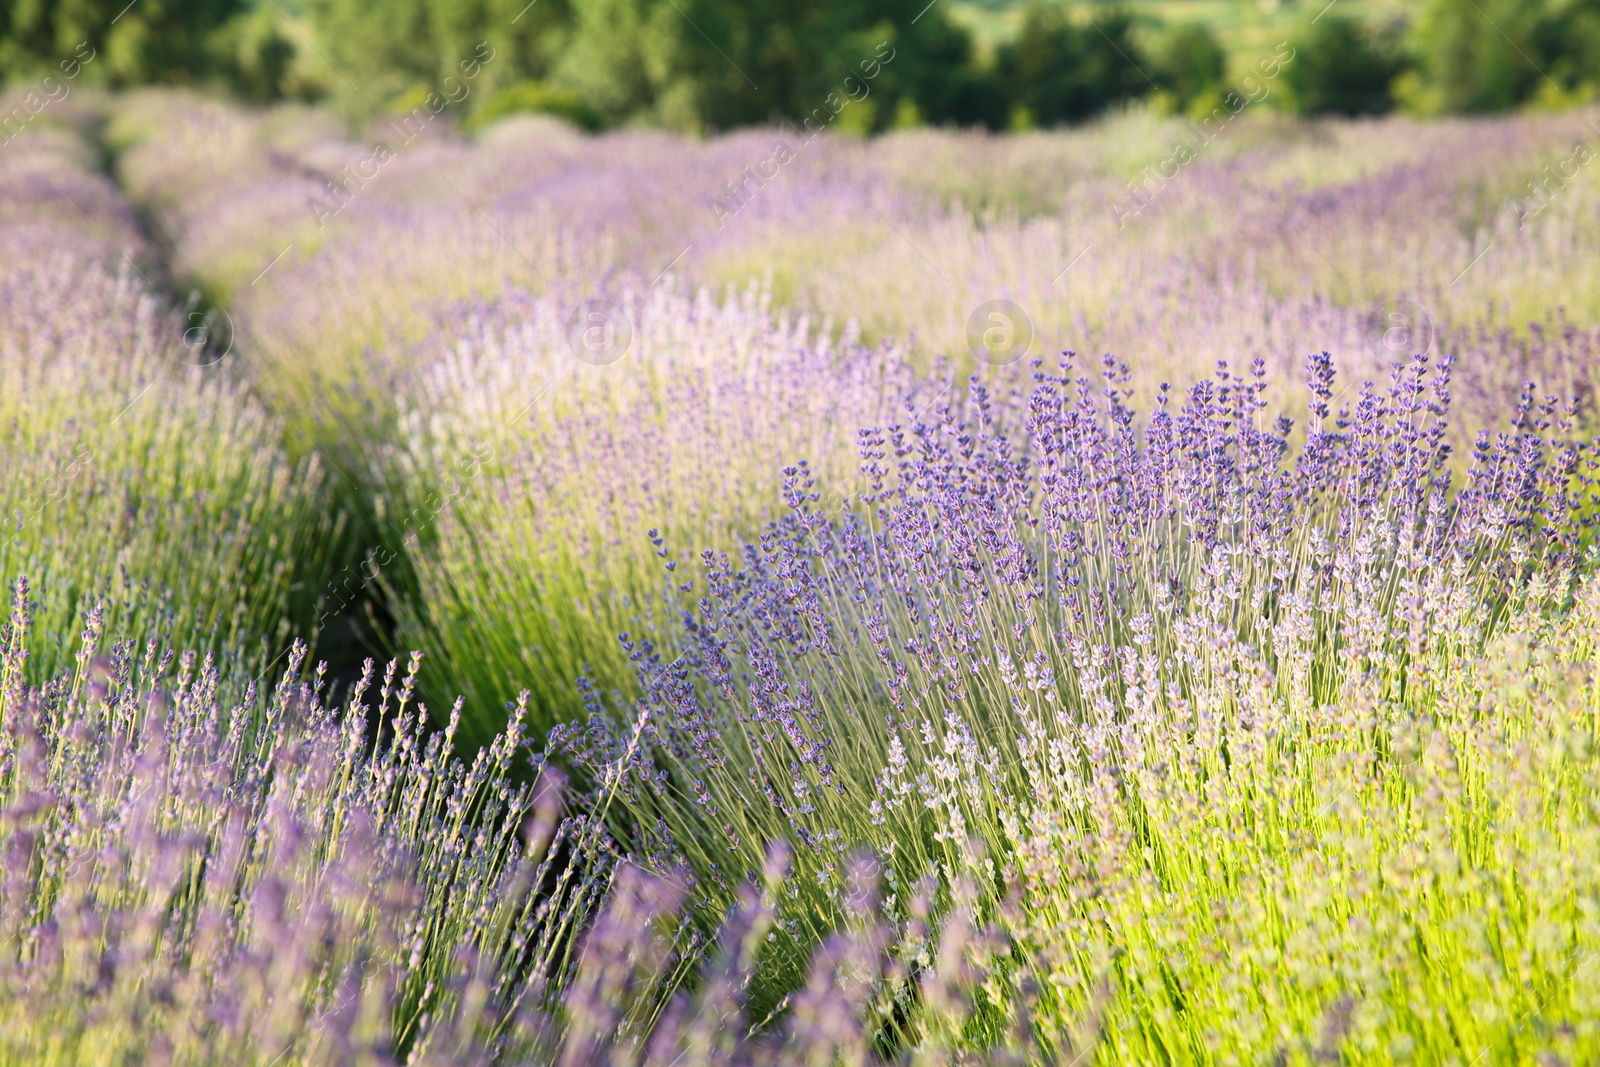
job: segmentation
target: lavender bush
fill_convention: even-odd
[[[624,863],[595,818],[561,815],[561,775],[536,761],[532,778],[513,773],[527,755],[522,709],[469,765],[454,758],[449,733],[426,733],[427,712],[413,700],[418,656],[375,677],[372,663],[341,708],[324,703],[320,675],[300,682],[301,646],[270,696],[211,663],[125,642],[102,649],[103,617],[88,616],[74,670],[36,688],[23,684],[30,642],[27,582],[21,582],[0,640],[0,823],[5,829],[0,886],[0,1057],[9,1062],[484,1064],[878,1062],[858,999],[908,975],[886,955],[891,936],[876,911],[876,880],[866,864],[855,873],[851,922],[819,955],[808,983],[776,1026],[726,1027],[744,1008],[750,972],[770,925],[788,858],[775,848],[763,883],[748,885],[718,938],[702,982],[684,982],[701,957],[689,927],[676,919],[685,888]],[[946,921],[946,955],[917,979],[933,1018],[957,1034],[971,1012],[978,973],[962,949],[990,952],[995,933],[975,931],[970,908]]]
[[[1223,368],[1141,422],[1128,404],[1128,370],[1108,358],[1099,384],[1072,369],[1037,369],[1032,387],[995,398],[975,379],[965,409],[860,431],[865,495],[843,515],[819,512],[821,485],[805,465],[788,468],[784,494],[791,512],[736,555],[705,552],[683,606],[683,651],[664,654],[648,635],[623,638],[644,696],[623,703],[590,686],[587,722],[554,734],[552,743],[596,781],[621,777],[637,851],[664,866],[687,865],[714,914],[771,839],[793,840],[796,866],[772,959],[781,973],[840,919],[845,856],[868,846],[897,890],[923,877],[976,879],[986,915],[1010,917],[1015,935],[1044,953],[1077,946],[1052,964],[1053,1019],[1089,1014],[1103,984],[1140,1040],[1159,1043],[1163,1017],[1138,1009],[1149,970],[1113,974],[1124,951],[1155,952],[1103,895],[1126,884],[1130,902],[1217,899],[1236,907],[1238,883],[1216,866],[1219,833],[1238,833],[1241,869],[1263,878],[1264,863],[1319,855],[1334,784],[1411,771],[1397,739],[1455,695],[1453,665],[1474,662],[1502,632],[1563,608],[1592,520],[1596,444],[1570,440],[1574,407],[1528,388],[1506,431],[1482,433],[1458,482],[1448,448],[1450,361],[1419,360],[1339,404],[1330,358],[1310,360],[1311,420],[1297,449],[1289,420],[1265,418],[1262,366],[1241,377]]]
[[[109,632],[127,637],[164,632],[196,646],[252,658],[288,649],[290,616],[305,617],[323,540],[338,520],[324,509],[321,468],[315,458],[291,464],[279,445],[281,430],[230,371],[222,345],[202,343],[200,320],[173,313],[149,280],[160,276],[131,212],[110,183],[88,171],[87,146],[69,129],[29,131],[5,146],[0,169],[0,457],[7,473],[0,488],[0,574],[8,583],[24,573],[33,577],[40,630],[51,640],[34,653],[35,681],[48,678],[72,660],[73,619],[103,598]]]
[[[833,136],[801,142],[791,130],[747,132],[702,143],[638,130],[586,139],[552,122],[512,121],[466,143],[441,125],[366,171],[376,144],[399,145],[393,130],[380,125],[352,142],[300,110],[256,117],[227,112],[160,96],[118,127],[132,147],[120,159],[136,200],[167,220],[186,273],[238,298],[254,320],[264,379],[309,427],[337,389],[356,388],[359,404],[386,406],[398,388],[388,363],[425,364],[508,292],[545,294],[570,307],[618,280],[649,284],[666,270],[719,291],[771,272],[776,303],[841,325],[856,320],[866,341],[902,340],[925,361],[941,353],[968,363],[967,318],[981,302],[1002,297],[1022,306],[1044,344],[1119,352],[1147,387],[1188,378],[1217,360],[1268,360],[1274,403],[1283,404],[1308,330],[1355,375],[1379,377],[1414,354],[1406,341],[1387,342],[1386,302],[1411,301],[1414,334],[1517,328],[1567,309],[1586,330],[1593,315],[1584,249],[1594,241],[1595,200],[1585,173],[1535,216],[1516,207],[1545,165],[1591,134],[1592,114],[1418,124],[1405,120],[1308,126],[1244,115],[1169,178],[1151,177],[1192,128],[1135,114],[1078,131],[1011,138],[919,130],[864,142]],[[1498,404],[1513,404],[1520,379],[1499,380],[1490,361],[1462,360],[1461,376],[1485,374]],[[756,173],[781,142],[794,156],[768,179]],[[344,205],[319,227],[310,202]],[[228,135],[202,143],[197,132],[221,124]],[[291,252],[258,281],[254,279],[286,245]]]
[[[827,330],[771,310],[767,296],[754,288],[717,304],[704,290],[691,299],[663,285],[650,293],[624,293],[611,312],[626,335],[594,365],[575,359],[564,308],[544,299],[497,315],[422,375],[418,401],[402,405],[402,440],[389,464],[398,473],[384,498],[410,505],[391,516],[413,536],[407,546],[419,596],[395,598],[402,641],[434,650],[442,665],[435,686],[459,684],[478,715],[474,729],[493,731],[493,710],[526,686],[534,692],[539,733],[583,710],[571,680],[584,673],[610,687],[631,687],[632,671],[614,638],[673,602],[678,577],[660,568],[665,545],[685,542],[734,548],[774,514],[783,458],[798,451],[818,455],[842,484],[849,480],[853,427],[883,417],[915,382],[897,349],[868,349],[847,335],[836,346]]]
[[[24,585],[0,644],[0,764],[7,851],[1,888],[8,1054],[91,1062],[119,1053],[175,1062],[827,1063],[1074,1060],[1390,1059],[1590,1054],[1598,1006],[1583,993],[1596,950],[1596,750],[1588,697],[1600,608],[1594,589],[1531,568],[1561,561],[1584,520],[1540,528],[1535,431],[1486,445],[1438,540],[1442,561],[1376,516],[1408,498],[1372,468],[1299,464],[1288,492],[1387,491],[1324,513],[1329,543],[1355,546],[1305,561],[1302,603],[1282,587],[1279,616],[1248,593],[1275,550],[1246,537],[1172,546],[1198,558],[1196,593],[1154,592],[1161,616],[1130,618],[1121,671],[1095,669],[1093,644],[1061,676],[1037,659],[936,677],[909,657],[902,715],[859,830],[897,826],[879,856],[852,851],[799,805],[796,849],[771,849],[715,934],[679,910],[707,887],[666,854],[614,866],[618,848],[591,815],[558,820],[549,770],[521,784],[506,773],[524,754],[521,705],[509,729],[465,767],[412,699],[416,665],[365,680],[338,711],[292,665],[270,698],[206,665],[126,644],[101,652],[98,617],[89,617],[75,671],[38,689],[23,686],[29,633]],[[591,793],[596,817],[653,791],[638,759],[682,723],[684,688],[675,707],[646,703]],[[1419,370],[1365,430],[1320,445],[1347,461],[1376,441],[1411,445],[1426,470],[1427,408]],[[772,623],[726,643],[724,658],[757,660],[761,633],[781,671],[826,651],[789,641],[808,626],[803,595],[785,620],[750,578],[743,600]],[[831,919],[802,983],[774,1002],[771,965],[821,881]],[[885,482],[882,574],[890,575],[917,479],[940,481],[924,455]],[[773,752],[807,709],[774,705],[754,678],[745,726]],[[848,526],[810,518],[796,481],[784,533],[842,539]],[[1064,636],[1104,633],[1113,620],[1051,613]],[[1028,417],[1047,425],[1058,376],[1042,375]],[[1476,582],[1498,572],[1505,583],[1486,625]],[[824,667],[806,677],[823,709],[840,679]],[[993,436],[945,473],[983,468]],[[1175,520],[1232,495],[1186,498]],[[1240,641],[1246,619],[1260,619],[1259,645]],[[1188,412],[1197,431],[1225,414]]]
[[[342,708],[324,706],[317,682],[297,682],[304,647],[299,647],[271,697],[211,664],[124,642],[101,649],[103,617],[89,615],[73,671],[34,689],[23,684],[30,641],[25,581],[0,644],[0,777],[4,795],[3,988],[7,1019],[0,1042],[17,1063],[51,1055],[85,1064],[119,1058],[182,1063],[357,1062],[469,1062],[500,1042],[518,1013],[542,1006],[540,983],[562,970],[574,922],[606,880],[603,862],[575,872],[555,858],[570,837],[589,834],[583,819],[559,822],[548,782],[511,783],[506,770],[521,752],[515,724],[468,767],[452,759],[448,736],[422,734],[425,717],[412,699],[415,664],[400,678],[392,662],[380,680],[369,670]]]

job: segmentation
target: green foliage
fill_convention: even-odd
[[[307,13],[318,47],[331,69],[331,84],[350,110],[368,117],[408,91],[434,91],[446,77],[460,77],[461,63],[489,53],[494,59],[484,63],[473,90],[488,95],[498,87],[531,78],[543,78],[568,42],[564,28],[570,19],[567,0],[442,0],[386,0],[377,4],[360,0],[306,0]]]
[[[124,0],[19,0],[0,6],[0,72],[7,76],[32,77],[55,70],[60,60],[93,58],[83,64],[86,81],[117,87],[150,83],[179,84],[208,81],[218,74],[220,65],[212,46],[212,35],[245,10],[247,0],[143,0],[129,7]]]
[[[1142,58],[1132,36],[1132,17],[1120,10],[1080,24],[1059,8],[1035,6],[1028,11],[1018,40],[1000,51],[998,62],[1000,77],[1012,109],[1012,126],[1049,126],[1086,119],[1120,102],[1140,96],[1154,87],[1141,71]]]
[[[695,129],[699,124],[698,87],[685,76],[686,60],[683,17],[668,4],[647,0],[572,0],[569,43],[552,69],[552,84],[579,97],[610,126],[630,121],[654,122],[676,129]]]
[[[601,117],[578,92],[539,81],[528,80],[509,85],[487,97],[474,113],[468,128],[478,128],[511,115],[527,113],[542,113],[555,115],[585,129],[594,130],[601,127]]]
[[[677,129],[723,128],[784,120],[824,127],[849,110],[848,126],[860,130],[885,129],[911,109],[939,120],[982,121],[985,115],[971,69],[971,41],[936,9],[924,13],[916,0],[899,0],[867,10],[847,2],[734,4],[725,0],[667,3],[657,0],[573,0],[569,44],[554,67],[553,83],[577,93],[611,125],[648,120]]]
[[[1573,0],[1528,4],[1507,0],[1432,0],[1422,13],[1409,41],[1418,69],[1397,82],[1397,96],[1408,109],[1421,114],[1498,111],[1537,102],[1556,104],[1592,99],[1600,89],[1600,4],[1593,0]]]
[[[1397,86],[1397,94],[1410,110],[1423,114],[1491,112],[1511,108],[1529,99],[1537,89],[1540,78],[1534,41],[1540,8],[1515,0],[1430,0],[1419,19],[1411,40],[1418,59],[1418,72]]]
[[[81,0],[55,5],[24,1],[0,6],[0,81],[26,83],[50,74],[83,84],[123,88],[151,84],[204,86],[223,89],[253,104],[285,99],[313,100],[326,94],[332,71],[316,69],[303,49],[299,32],[278,5],[239,0],[142,0],[129,7],[124,0]]]
[[[1392,84],[1404,69],[1397,26],[1378,29],[1354,18],[1329,14],[1304,26],[1293,40],[1296,61],[1285,68],[1284,80],[1289,106],[1295,113],[1307,115],[1336,114],[1348,115],[1379,114],[1393,109]]]
[[[208,42],[208,49],[219,71],[231,90],[242,99],[259,105],[286,98],[315,99],[323,94],[326,85],[319,79],[307,76],[300,63],[293,31],[274,7],[263,6],[234,17],[213,33]]]
[[[1543,74],[1550,79],[1541,91],[1541,95],[1555,85],[1564,94],[1579,100],[1591,100],[1600,94],[1600,0],[1575,0],[1557,5],[1536,24],[1534,35]]]
[[[687,10],[717,48],[695,47],[693,70],[705,90],[702,107],[708,123],[721,127],[780,118],[799,119],[808,116],[866,86],[876,128],[888,126],[904,101],[940,114],[949,109],[942,95],[960,81],[950,75],[968,64],[970,46],[964,34],[951,26],[938,6],[924,11],[926,0],[892,0],[868,6],[845,0],[808,4],[789,0],[745,5],[724,0],[702,0]],[[745,73],[762,88],[743,83]],[[716,53],[726,52],[731,64]],[[736,63],[744,74],[731,70]]]
[[[454,111],[470,128],[522,111],[551,112],[588,129],[648,124],[689,132],[806,120],[856,132],[876,132],[920,122],[996,128],[1070,124],[1152,91],[1158,111],[1191,112],[1223,91],[1234,17],[1215,11],[1204,18],[1164,23],[1167,5],[1139,17],[1114,6],[1030,3],[1008,32],[976,30],[921,0],[817,0],[306,0],[286,6],[264,0],[142,0],[123,11],[124,0],[10,0],[0,8],[0,80],[27,83],[75,56],[99,85],[186,84],[220,87],[251,103],[330,96],[347,119],[369,120],[402,99],[434,92],[481,49],[495,54]],[[1301,114],[1375,114],[1400,106],[1417,114],[1476,113],[1580,103],[1600,95],[1600,0],[1422,0],[1417,11],[1385,23],[1342,9],[1306,21],[1294,40],[1302,58],[1287,80],[1289,106]]]
[[[873,84],[879,127],[906,124],[900,120],[910,115],[938,124],[1001,126],[1007,111],[1003,88],[995,71],[981,68],[972,39],[960,28],[934,17],[936,6],[915,27],[920,37],[888,37],[895,58],[886,62]]]
[[[1150,72],[1164,95],[1177,110],[1186,110],[1198,100],[1218,96],[1226,76],[1227,56],[1215,33],[1203,23],[1193,22],[1174,26],[1159,36],[1152,47]]]
[[[997,71],[969,68],[958,71],[946,84],[946,88],[926,116],[930,122],[966,127],[981,126],[991,129],[1003,128],[1009,116],[1009,107],[1005,88]]]

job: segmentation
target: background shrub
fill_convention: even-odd
[[[1422,114],[1491,112],[1508,109],[1531,98],[1541,81],[1534,38],[1540,8],[1510,0],[1430,0],[1419,15],[1411,45],[1418,61],[1415,75],[1396,88],[1409,109]]]
[[[1394,28],[1378,29],[1363,21],[1330,12],[1302,29],[1292,40],[1296,58],[1285,68],[1283,76],[1289,109],[1301,115],[1335,114],[1351,116],[1385,113],[1393,108],[1393,84],[1405,68],[1398,33]]]
[[[1094,24],[1077,20],[1064,8],[1038,5],[1028,7],[1018,39],[999,50],[997,65],[1012,111],[1008,121],[1015,126],[1050,126],[1081,120],[1102,112],[1115,104],[1144,94],[1153,88],[1140,71],[1141,54],[1134,40],[1132,16],[1119,10],[1099,14]]]
[[[1227,55],[1215,34],[1204,23],[1190,22],[1170,27],[1159,33],[1150,49],[1151,74],[1169,106],[1174,110],[1185,111],[1195,102],[1219,96],[1227,75]]]

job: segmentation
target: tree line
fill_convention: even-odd
[[[0,81],[14,88],[58,79],[62,60],[93,53],[80,81],[115,88],[146,84],[186,84],[221,89],[247,100],[323,99],[357,118],[447,97],[463,57],[493,54],[455,110],[469,126],[519,111],[550,111],[592,130],[640,123],[692,132],[837,115],[837,127],[864,133],[913,124],[1030,128],[1080,122],[1119,105],[1145,98],[1163,110],[1208,114],[1235,90],[1241,63],[1203,22],[1167,23],[1098,2],[1028,6],[1010,42],[986,48],[950,17],[950,4],[916,0],[417,0],[136,0],[0,0]],[[1410,15],[1385,21],[1364,20],[1310,3],[1287,43],[1293,55],[1274,90],[1272,105],[1302,114],[1474,113],[1585,102],[1600,93],[1600,0],[1421,0]]]

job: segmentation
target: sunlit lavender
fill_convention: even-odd
[[[1596,260],[1600,199],[1586,170],[1529,209],[1525,188],[1590,132],[1593,109],[1476,119],[1293,120],[1257,109],[1168,169],[1192,123],[1143,108],[1056,133],[895,129],[870,138],[776,126],[694,138],[635,128],[588,135],[548,115],[514,117],[467,134],[448,115],[420,130],[298,103],[258,110],[168,89],[66,99],[0,148],[0,572],[0,1063],[330,1064],[1581,1063],[1600,1057],[1600,752],[1596,736]]]
[[[847,858],[868,843],[894,886],[928,876],[978,878],[992,915],[1009,915],[1034,937],[1035,907],[1060,915],[1063,872],[1114,862],[1100,877],[1161,880],[1166,861],[1117,835],[1159,839],[1155,816],[1188,788],[1204,813],[1208,787],[1259,761],[1293,763],[1269,802],[1302,822],[1301,804],[1343,773],[1295,751],[1293,741],[1353,729],[1387,731],[1434,705],[1462,662],[1475,663],[1503,632],[1566,605],[1592,520],[1594,444],[1573,440],[1573,402],[1528,389],[1504,432],[1481,431],[1461,474],[1449,447],[1450,361],[1416,360],[1381,388],[1365,382],[1344,402],[1330,357],[1309,360],[1307,425],[1265,415],[1263,366],[1202,380],[1180,397],[1160,391],[1147,418],[1128,405],[1128,369],[1109,358],[1093,375],[1041,365],[1030,388],[995,395],[974,379],[963,403],[859,432],[865,495],[841,516],[819,510],[821,481],[804,465],[787,468],[783,493],[790,512],[740,552],[685,562],[697,597],[684,597],[685,651],[663,656],[648,637],[624,637],[644,696],[617,706],[591,688],[589,718],[557,743],[598,781],[624,774],[618,793],[646,850],[664,865],[690,869],[711,900],[723,899],[774,836],[798,841],[786,931],[802,949],[838,920]],[[1086,1012],[1108,957],[1067,967],[1072,1010]]]
[[[536,693],[543,729],[580,712],[583,700],[571,681],[581,675],[626,687],[634,674],[615,635],[651,620],[671,628],[684,575],[662,566],[672,547],[685,542],[732,550],[784,509],[779,493],[786,456],[818,455],[838,484],[829,505],[841,510],[854,483],[852,428],[884,417],[913,392],[933,393],[906,367],[904,354],[887,345],[869,349],[847,333],[836,342],[825,325],[773,310],[768,296],[755,288],[717,300],[704,290],[692,299],[664,286],[651,291],[626,290],[600,308],[607,347],[576,360],[561,306],[547,300],[499,312],[423,373],[418,401],[404,405],[400,443],[384,463],[398,478],[387,499],[407,503],[389,521],[403,521],[419,596],[398,610],[403,641],[433,649],[445,664],[440,676],[461,687],[478,717],[527,688]]]
[[[7,475],[0,489],[0,570],[9,582],[28,575],[42,644],[33,653],[34,682],[41,682],[72,661],[76,617],[102,604],[111,633],[132,638],[155,637],[264,664],[286,651],[293,636],[291,616],[312,604],[303,587],[320,569],[321,544],[340,521],[322,508],[323,472],[315,456],[292,463],[280,443],[280,427],[239,380],[222,322],[171,306],[151,282],[160,272],[131,211],[108,180],[88,170],[89,145],[68,130],[46,130],[12,141],[0,157],[0,188],[8,222],[0,237],[0,449]]]

